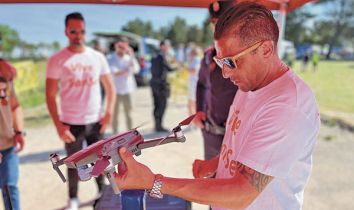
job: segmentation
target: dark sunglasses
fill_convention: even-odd
[[[74,34],[74,35],[78,34],[85,35],[86,31],[85,33],[85,30],[78,31],[73,29],[69,31],[71,33],[69,34]]]
[[[243,50],[239,53],[231,57],[219,58],[218,59],[215,55],[213,58],[217,65],[222,69],[224,65],[231,69],[237,69],[237,60],[242,56],[254,50],[255,50],[262,45],[263,41],[260,41],[249,47]]]

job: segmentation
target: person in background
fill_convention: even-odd
[[[49,112],[55,126],[60,139],[64,142],[66,151],[68,156],[82,149],[84,140],[89,146],[101,139],[107,126],[110,125],[115,101],[115,92],[108,64],[103,54],[85,45],[85,22],[83,16],[79,13],[71,13],[66,16],[65,21],[65,34],[69,42],[68,46],[57,53],[50,58],[47,65],[46,76],[46,101]],[[68,169],[69,204],[68,209],[73,210],[77,210],[79,205],[78,194],[78,175],[76,169]],[[102,116],[102,108],[100,86],[99,81],[102,82],[106,95],[106,107]],[[104,186],[103,175],[96,178],[99,194]],[[59,92],[60,98],[60,107],[57,106],[56,97]]]
[[[119,109],[120,105],[123,105],[124,113],[126,121],[126,125],[127,129],[132,129],[132,116],[131,118],[132,106],[131,95],[134,91],[136,89],[136,85],[134,77],[134,73],[140,72],[139,65],[135,57],[134,52],[132,48],[130,48],[128,40],[126,38],[122,38],[115,42],[115,52],[109,55],[107,58],[113,78],[115,84],[116,92],[116,97],[117,99],[114,108],[113,119],[113,123],[112,128],[114,133],[118,133]]]
[[[199,51],[200,51],[198,47],[194,47],[191,51],[190,56],[191,56],[189,65],[188,66],[189,79],[188,88],[188,107],[189,115],[195,114],[196,112],[196,90],[197,86],[199,69],[200,69],[201,59]]]
[[[157,53],[152,59],[151,63],[152,63],[151,69],[152,77],[150,83],[152,91],[154,106],[153,114],[155,123],[155,132],[167,132],[168,130],[163,127],[163,119],[164,115],[167,105],[167,100],[170,95],[170,85],[167,79],[167,73],[175,70],[167,60],[166,57],[170,47],[170,42],[167,40],[160,42],[160,49]]]
[[[185,45],[183,43],[179,43],[181,44],[178,44],[178,46],[176,50],[176,60],[180,65],[184,65],[185,61],[186,61],[185,50]]]
[[[307,69],[307,67],[309,59],[309,52],[308,51],[303,55],[302,64],[302,70],[304,73]]]
[[[16,74],[16,69],[4,59],[0,57],[0,188],[2,193],[4,204],[4,209],[9,209],[12,205],[12,210],[20,210],[20,193],[18,188],[19,172],[19,162],[18,153],[23,150],[25,143],[24,123],[22,110],[15,92],[14,85],[14,81]],[[0,51],[2,51],[2,38],[0,35]]]
[[[230,80],[226,80],[223,78],[221,68],[217,66],[213,58],[216,54],[216,50],[214,45],[205,51],[204,56],[201,62],[201,67],[199,73],[199,78],[197,83],[196,102],[196,109],[199,114],[195,117],[194,122],[197,127],[201,128],[204,144],[204,156],[205,160],[211,159],[220,154],[223,139],[225,132],[225,127],[229,109],[238,88]],[[215,25],[220,15],[228,9],[235,1],[217,1],[209,5],[210,22],[214,30]]]
[[[128,150],[124,147],[119,149],[119,153],[128,170],[118,172],[115,176],[119,189],[147,189],[150,196],[161,199],[165,193],[187,200],[204,204],[211,205],[213,210],[242,209],[253,210],[268,209],[277,209],[298,210],[302,209],[304,189],[311,173],[312,157],[320,124],[320,120],[315,98],[310,88],[287,66],[282,63],[277,53],[277,44],[279,36],[279,29],[271,11],[263,6],[253,2],[240,2],[231,7],[220,16],[216,26],[214,36],[217,53],[214,59],[218,66],[222,68],[222,72],[225,79],[230,79],[239,89],[230,108],[226,127],[226,131],[220,155],[210,160],[194,162],[193,167],[193,174],[195,179],[167,177],[160,174],[155,174],[146,166],[136,161]],[[215,173],[215,178],[206,178]]]
[[[313,71],[316,72],[318,68],[319,59],[319,55],[317,51],[315,50],[313,50],[312,54],[311,59],[313,66]]]

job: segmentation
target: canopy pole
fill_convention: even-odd
[[[278,48],[278,54],[280,58],[282,58],[284,53],[284,50],[283,43],[285,35],[286,17],[288,5],[288,2],[286,1],[284,1],[280,3],[280,6],[278,20],[279,33]]]

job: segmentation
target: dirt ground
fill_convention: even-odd
[[[304,210],[354,210],[354,184],[353,180],[354,170],[354,134],[335,127],[330,127],[322,125],[313,160],[313,171],[305,192]],[[20,155],[21,162],[20,167],[20,182],[19,182],[22,210],[47,210],[62,209],[67,203],[67,185],[61,182],[60,178],[53,169],[48,159],[50,152],[60,152],[64,157],[63,145],[56,133],[52,123],[46,123],[42,126],[27,129],[27,137],[26,148]],[[202,141],[200,131],[196,129],[186,129],[187,143],[175,143],[145,150],[137,159],[151,167],[154,172],[161,173],[166,176],[183,177],[192,177],[191,166],[194,159],[202,157]],[[149,88],[140,88],[134,95],[134,106],[133,119],[135,127],[145,122],[150,122],[138,130],[148,139],[157,135],[153,133],[152,106],[151,96]],[[170,100],[165,119],[165,125],[170,128],[174,127],[177,123],[188,115],[184,99],[176,97]],[[96,194],[96,187],[94,181],[80,182],[79,198],[83,204],[92,200]],[[206,206],[193,203],[193,210],[208,210]],[[121,131],[125,131],[124,120],[120,119],[122,127]],[[85,206],[79,209],[86,210],[92,209],[91,207]],[[62,171],[66,173],[65,167],[61,167]]]

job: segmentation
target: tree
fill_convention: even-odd
[[[154,35],[154,31],[152,25],[150,21],[145,22],[141,20],[138,18],[128,22],[127,24],[122,27],[122,30],[137,34],[141,36],[148,36],[152,37]]]
[[[286,18],[285,39],[289,40],[294,42],[295,46],[297,46],[301,43],[304,43],[309,40],[310,32],[310,31],[306,25],[307,21],[308,21],[315,16],[303,8],[299,8],[299,9],[293,11],[287,14]]]
[[[20,41],[20,39],[17,31],[13,29],[6,25],[0,25],[0,32],[2,39],[2,49],[4,57],[10,57],[15,47],[17,46]]]
[[[52,51],[55,52],[59,51],[59,50],[61,47],[59,42],[57,41],[53,41],[51,44]]]
[[[328,18],[324,18],[328,25],[333,27],[333,31],[331,35],[331,37],[328,44],[329,44],[329,49],[326,56],[327,59],[330,59],[330,56],[334,47],[338,41],[345,33],[350,27],[354,19],[354,12],[353,14],[354,6],[354,0],[321,0],[316,4],[321,4],[326,7],[327,12],[326,13],[326,17]]]
[[[211,26],[209,20],[209,16],[208,14],[206,18],[203,22],[202,33],[202,38],[201,42],[203,47],[205,47],[210,46],[213,42],[214,38],[213,37],[213,30],[212,32]]]
[[[321,45],[325,45],[329,43],[332,38],[332,37],[335,32],[335,28],[333,24],[333,23],[334,22],[321,20],[322,21],[315,21],[314,24],[311,35],[312,35],[312,41],[313,43]],[[338,38],[337,41],[334,45],[338,45],[340,44]]]
[[[169,29],[167,34],[167,38],[170,40],[173,46],[177,46],[178,43],[186,43],[187,39],[187,31],[188,29],[185,20],[179,17],[176,17],[174,21],[171,25]]]
[[[197,25],[194,25],[189,27],[186,35],[187,36],[186,39],[187,42],[192,42],[200,44],[202,43],[202,39],[203,35],[202,32]]]

